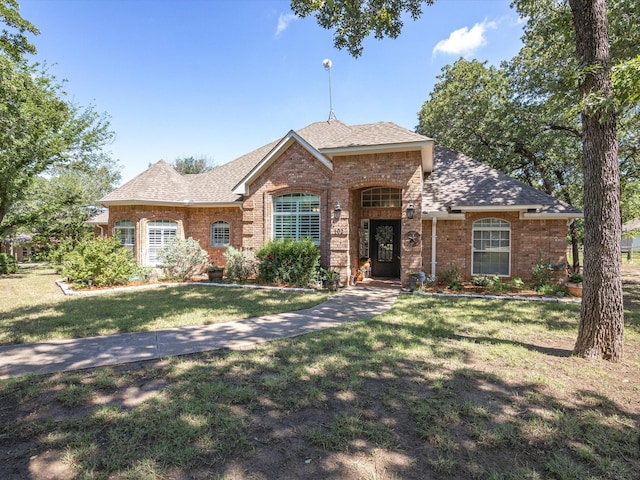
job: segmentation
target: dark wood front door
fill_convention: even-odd
[[[372,277],[395,278],[400,278],[400,220],[371,220],[370,225],[371,261]]]

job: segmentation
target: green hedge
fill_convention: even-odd
[[[17,272],[18,268],[16,259],[11,255],[4,253],[0,253],[0,274],[12,274]]]
[[[290,285],[300,287],[308,287],[315,278],[319,266],[320,252],[318,247],[309,239],[303,240],[281,240],[269,242],[259,249],[256,255],[260,261],[258,269],[258,279],[266,283]]]

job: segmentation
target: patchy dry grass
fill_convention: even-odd
[[[63,338],[75,338],[105,335],[123,332],[147,331],[191,325],[203,325],[308,308],[328,298],[326,294],[265,290],[252,290],[198,286],[122,292],[92,297],[65,297],[54,282],[58,277],[52,269],[31,267],[21,269],[18,275],[0,276],[0,344],[24,343]]]
[[[570,356],[577,329],[579,305],[402,296],[391,310],[380,316],[327,331],[257,346],[249,351],[224,351],[86,371],[0,381],[0,478],[46,478],[56,471],[56,478],[151,479],[176,478],[261,479],[337,478],[352,479],[636,479],[640,468],[638,439],[640,415],[640,274],[630,273],[625,286],[626,352],[622,363],[590,362]]]

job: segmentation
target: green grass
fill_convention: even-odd
[[[186,286],[114,293],[90,297],[65,297],[54,283],[56,276],[52,269],[31,268],[21,269],[18,275],[0,277],[0,296],[4,298],[0,305],[0,344],[24,343],[63,338],[74,338],[105,335],[122,332],[146,331],[192,325],[203,325],[308,308],[326,299],[328,295],[317,293],[302,293],[282,291]]]
[[[640,412],[640,282],[625,288],[625,357],[621,363],[590,362],[569,356],[575,340],[580,305],[404,296],[385,314],[326,331],[262,344],[249,351],[225,351],[180,357],[133,365],[0,381],[0,449],[7,452],[0,467],[0,479],[15,467],[19,477],[42,478],[32,473],[37,458],[57,459],[75,478],[318,478],[604,479],[634,480],[640,470],[640,451],[637,443]]]

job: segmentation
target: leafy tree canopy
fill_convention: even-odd
[[[190,157],[179,158],[173,161],[171,165],[176,171],[182,175],[191,174],[196,174],[205,173],[215,168],[215,163],[205,156],[193,157],[195,156],[188,156]]]
[[[39,34],[39,30],[33,25],[21,17],[19,13],[19,5],[17,0],[0,0],[0,20],[4,25],[0,39],[0,52],[2,52],[14,61],[20,61],[25,53],[35,54],[36,50],[35,46],[29,42],[26,34],[29,33],[35,35]]]
[[[77,170],[87,171],[95,167],[98,157],[94,154],[113,137],[106,115],[96,113],[92,107],[83,108],[68,101],[60,83],[43,68],[38,65],[28,65],[21,54],[35,52],[35,48],[27,42],[25,32],[37,33],[37,29],[19,16],[17,3],[13,0],[0,0],[0,20],[17,34],[4,30],[0,43],[0,239],[20,226],[14,222],[22,215],[8,215],[26,196],[30,186],[39,175],[53,173],[52,168],[70,166]]]

